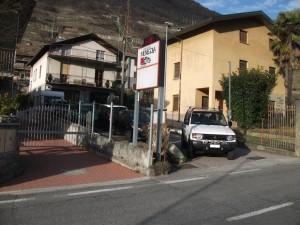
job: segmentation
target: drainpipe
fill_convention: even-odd
[[[179,85],[179,89],[178,104],[178,120],[179,122],[181,118],[180,114],[181,116],[181,86],[182,72],[182,68],[183,64],[182,66],[183,50],[183,40],[179,41],[181,42],[181,48],[180,63],[180,70]]]

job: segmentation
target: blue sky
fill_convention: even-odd
[[[289,11],[295,9],[300,8],[300,0],[194,0],[199,3],[203,6],[209,9],[217,12],[224,15],[229,14],[236,13],[240,13],[254,11],[262,11],[272,19],[275,20],[279,12],[285,11]]]

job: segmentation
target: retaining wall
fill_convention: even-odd
[[[90,150],[95,152],[115,162],[133,170],[140,172],[148,176],[152,173],[151,167],[152,165],[153,153],[147,149],[136,146],[130,145],[127,140],[120,141],[110,140],[106,137],[99,135],[101,134],[94,133],[90,141],[89,148]]]

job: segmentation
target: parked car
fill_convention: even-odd
[[[114,134],[119,134],[126,135],[127,138],[130,143],[132,140],[133,135],[134,115],[134,110],[127,110],[121,112],[117,114],[114,120],[113,126],[113,130]],[[150,116],[146,113],[142,111],[139,112],[138,129],[138,138],[146,142],[148,139],[148,126],[150,122]]]
[[[85,124],[87,119],[87,116],[89,112],[93,113],[93,103],[87,103],[85,102],[80,104],[80,123]],[[69,107],[70,111],[69,114],[68,114],[72,121],[76,123],[78,122],[79,116],[79,103],[70,105],[70,109],[69,106],[69,104],[67,110]],[[100,104],[98,103],[95,104],[94,117],[94,122],[98,119],[99,111]]]
[[[56,106],[67,105],[68,103],[66,100],[58,98],[59,99],[53,99],[51,100],[51,104],[52,106]]]
[[[236,136],[234,132],[230,127],[231,125],[231,121],[228,125],[226,120],[222,112],[217,110],[199,109],[191,107],[187,110],[184,118],[184,122],[182,124],[182,129],[181,144],[183,147],[187,146],[187,155],[189,158],[193,158],[194,154],[198,152],[205,154],[213,154],[220,153],[227,154],[228,159],[232,160],[234,156],[233,151],[236,147],[237,143],[236,140]]]
[[[111,105],[107,104],[100,104],[99,107],[97,119],[96,119],[94,124],[95,128],[100,128],[101,130],[108,131],[109,129],[110,119]],[[125,106],[119,105],[113,105],[113,122],[115,117],[119,112],[129,109]]]

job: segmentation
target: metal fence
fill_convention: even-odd
[[[85,147],[85,141],[89,134],[91,125],[88,121],[92,121],[87,119],[87,114],[82,114],[75,110],[71,110],[70,106],[66,105],[62,106],[38,106],[21,111],[16,114],[19,119],[18,142],[20,147],[37,146],[64,146],[68,145],[70,146],[75,145],[81,147]]]
[[[267,141],[265,142],[267,146],[282,149],[290,150],[295,151],[295,122],[296,109],[295,105],[286,106],[285,108],[281,108],[277,109],[270,105],[268,109],[268,115],[267,128],[266,133]]]

